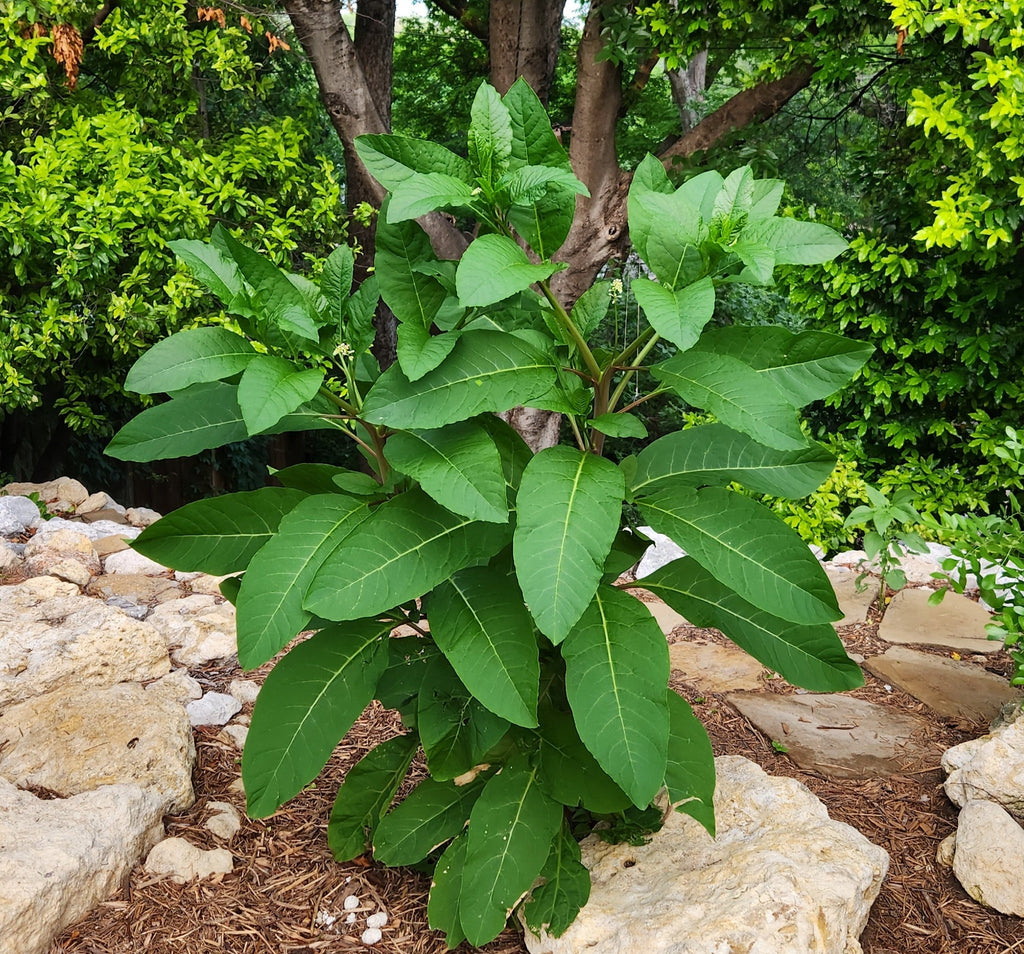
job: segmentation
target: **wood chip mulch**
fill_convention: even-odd
[[[243,820],[242,830],[228,843],[236,864],[233,874],[181,886],[154,879],[137,867],[126,887],[55,941],[49,954],[208,954],[330,954],[370,950],[388,954],[440,954],[448,949],[442,936],[429,930],[425,916],[429,877],[408,869],[387,870],[366,859],[340,864],[333,860],[326,843],[327,818],[344,772],[374,745],[399,732],[396,715],[374,704],[365,712],[315,783],[268,820]],[[758,762],[768,773],[799,779],[824,802],[833,818],[848,823],[891,854],[890,869],[861,940],[865,954],[1024,954],[1024,921],[995,914],[968,897],[951,872],[935,862],[937,844],[955,829],[957,810],[944,795],[939,766],[915,773],[859,780],[823,778],[800,770],[720,696],[695,691],[673,674],[673,685],[692,705],[707,728],[717,755],[738,754]],[[243,811],[239,751],[213,728],[197,729],[196,804],[189,813],[165,818],[167,834],[182,837],[205,849],[224,845],[202,825],[211,814],[207,801],[227,801]],[[958,724],[935,715],[915,699],[867,674],[867,686],[852,694],[895,709],[928,715],[936,752],[985,733],[987,726]],[[887,646],[877,638],[877,617],[839,630],[850,651],[874,656]],[[527,949],[518,933],[509,929],[482,950],[490,954],[523,954]],[[388,913],[382,940],[369,948],[360,941],[366,918],[378,910]],[[207,688],[225,688],[237,669],[209,669],[200,674]],[[681,627],[670,638],[725,639],[715,632]],[[351,894],[361,899],[354,923],[347,923],[344,901]],[[1001,652],[985,659],[985,666],[1009,668]],[[794,691],[777,678],[765,684],[770,692]],[[267,668],[247,677],[260,680]]]

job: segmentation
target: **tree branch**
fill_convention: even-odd
[[[102,25],[108,17],[120,4],[120,0],[106,0],[95,15],[92,21],[81,34],[83,46],[88,44],[94,38],[97,31]]]
[[[429,0],[427,9],[434,7],[454,19],[468,32],[486,45],[489,40],[489,28],[487,18],[478,16],[475,12],[471,12],[467,0]]]

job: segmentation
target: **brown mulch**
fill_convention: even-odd
[[[429,930],[425,919],[429,877],[408,869],[385,869],[365,859],[342,864],[334,861],[326,844],[327,817],[345,771],[372,746],[398,732],[397,716],[374,704],[365,712],[315,783],[268,820],[243,820],[242,829],[229,843],[236,864],[233,874],[181,886],[154,879],[137,867],[125,888],[56,940],[49,954],[207,954],[307,954],[370,950],[389,954],[439,954],[447,949],[443,936]],[[824,802],[833,818],[848,823],[891,854],[890,869],[860,942],[868,954],[1024,954],[1024,921],[992,912],[969,898],[950,871],[935,862],[936,847],[955,827],[957,810],[944,795],[937,759],[934,768],[885,778],[830,779],[803,772],[720,696],[698,693],[674,674],[673,685],[692,705],[707,728],[717,755],[738,754],[754,760],[772,774],[799,779]],[[243,811],[239,752],[213,728],[197,729],[196,804],[189,813],[165,818],[168,835],[182,836],[204,849],[223,846],[202,824],[209,816],[207,801],[228,801]],[[912,697],[866,674],[868,685],[852,694],[900,710],[929,715],[929,738],[937,751],[985,733],[987,726],[958,724],[937,716]],[[872,656],[884,650],[875,619],[839,630],[850,651]],[[389,915],[382,940],[369,949],[359,940],[366,916],[380,909]],[[488,954],[522,954],[526,949],[518,933],[510,929],[483,949]],[[209,668],[199,675],[208,688],[224,688],[238,670]],[[724,639],[716,632],[679,627],[670,639]],[[343,901],[353,893],[362,901],[355,924],[346,924]],[[985,658],[984,666],[1009,672],[1009,660],[1001,653]],[[769,692],[795,691],[778,679],[765,683]],[[265,677],[266,668],[248,678]]]

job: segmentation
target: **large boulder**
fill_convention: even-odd
[[[945,785],[946,794],[957,806],[964,807],[971,800],[987,800],[997,803],[1018,818],[1024,820],[1024,718],[1019,718],[986,735],[950,748],[942,757],[942,767],[948,776]]]
[[[156,794],[132,785],[114,785],[66,799],[42,800],[0,779],[0,954],[45,954],[55,936],[121,887],[136,862],[162,837],[162,802]]]
[[[40,499],[49,504],[63,504],[63,509],[74,509],[89,497],[89,491],[77,480],[66,477],[61,477],[53,480],[41,483],[12,483],[0,488],[0,492],[7,494],[27,496],[32,493],[38,494]]]
[[[792,779],[771,777],[747,759],[727,756],[716,759],[718,779],[715,801],[718,835],[713,840],[695,820],[674,812],[646,846],[608,845],[592,835],[582,843],[583,862],[590,868],[593,885],[589,901],[569,930],[558,939],[526,933],[527,948],[534,954],[721,954],[739,951],[774,954],[860,954],[859,937],[888,868],[888,854],[850,826],[829,819],[825,806],[803,785]]]
[[[120,782],[129,782],[157,792],[165,812],[176,813],[188,808],[195,802],[191,776],[197,754],[185,706],[171,693],[162,690],[148,691],[136,683],[124,683],[101,689],[64,688],[7,708],[0,715],[0,777],[22,787],[39,786],[66,797]]]
[[[109,686],[122,681],[144,681],[160,677],[171,670],[165,639],[148,624],[133,619],[117,609],[81,595],[75,585],[49,577],[37,577],[16,585],[0,587],[0,712],[11,705],[72,683],[76,688]]]
[[[158,605],[146,621],[162,634],[176,664],[189,667],[201,666],[211,661],[229,658],[237,652],[237,644],[234,607],[230,603],[220,602],[213,595],[194,595]]]
[[[10,536],[20,534],[38,525],[41,521],[40,511],[37,506],[32,500],[22,496],[0,496],[0,536]]]
[[[81,586],[87,584],[92,576],[100,572],[101,564],[89,537],[74,530],[62,530],[45,535],[36,535],[27,543],[25,551],[26,568],[33,576],[52,575]]]
[[[957,830],[950,846],[953,850],[952,865],[954,873],[967,893],[977,901],[1002,913],[1024,918],[1024,884],[1020,876],[1021,859],[1024,855],[1024,830],[1005,809],[990,801],[972,800],[967,802],[960,814]]]

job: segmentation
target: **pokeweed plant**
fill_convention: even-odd
[[[686,702],[670,689],[666,637],[621,574],[638,560],[645,544],[621,519],[626,502],[688,552],[641,583],[696,625],[716,627],[767,666],[809,690],[844,690],[863,683],[831,625],[841,614],[826,575],[805,544],[776,515],[728,485],[782,497],[806,496],[830,474],[835,458],[804,436],[797,409],[840,388],[866,360],[869,348],[833,335],[760,327],[709,328],[717,286],[738,280],[768,285],[777,264],[826,262],[845,247],[833,230],[775,215],[784,185],[740,169],[726,178],[708,171],[675,188],[653,156],[637,169],[627,201],[632,242],[650,272],[632,285],[648,323],[615,353],[589,344],[609,307],[610,282],[598,281],[568,310],[550,289],[581,185],[535,94],[521,80],[503,97],[483,84],[472,107],[468,160],[432,143],[382,135],[359,139],[360,157],[390,193],[378,219],[374,276],[351,295],[352,254],[341,247],[328,260],[318,285],[284,272],[219,230],[209,243],[171,243],[237,320],[237,330],[202,328],[175,334],[142,355],[126,386],[171,398],[144,411],[113,438],[108,452],[126,461],[189,454],[252,434],[316,427],[336,429],[360,445],[367,474],[309,462],[276,473],[281,486],[191,503],[146,529],[132,545],[142,553],[176,568],[242,576],[225,582],[225,594],[236,604],[239,660],[247,669],[264,664],[306,631],[268,676],[253,715],[242,763],[249,814],[267,817],[316,777],[343,736],[372,698],[400,712],[407,733],[373,747],[346,775],[329,820],[328,842],[339,860],[368,850],[384,865],[433,864],[428,921],[454,945],[488,943],[517,907],[529,928],[560,936],[589,897],[590,881],[577,844],[581,811],[629,825],[646,818],[659,793],[714,834],[714,763],[708,737]],[[718,420],[662,437],[617,465],[602,456],[607,440],[646,435],[631,407],[669,391]],[[523,404],[566,414],[574,441],[535,454],[494,412]],[[478,234],[458,261],[438,260],[416,218],[439,208],[476,221]],[[378,293],[398,319],[397,364],[378,374],[365,358]],[[659,339],[675,354],[651,367],[655,388],[623,407],[623,396]],[[395,795],[421,749],[430,773],[394,808]]]

